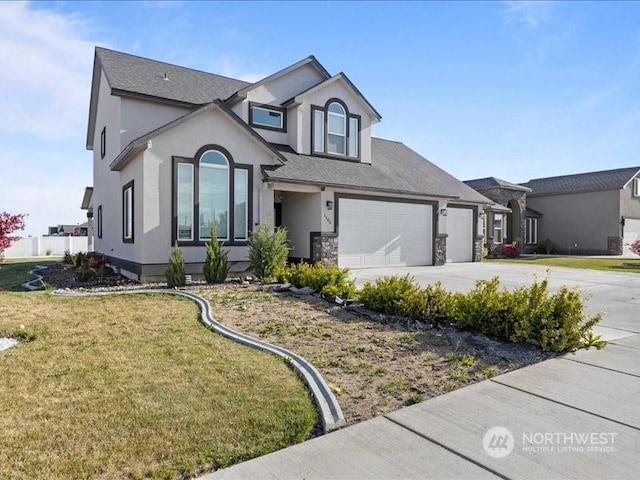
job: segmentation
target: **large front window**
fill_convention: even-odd
[[[344,104],[336,100],[330,100],[324,108],[312,106],[313,123],[312,124],[312,149],[314,153],[326,154],[332,156],[347,157],[355,159],[359,158],[359,145],[360,117],[356,115],[351,115]]]
[[[218,239],[231,243],[247,241],[250,228],[250,218],[252,166],[236,164],[229,153],[221,147],[201,149],[195,159],[183,158],[174,158],[175,165],[174,182],[174,230],[172,242],[177,241],[182,244],[200,245],[211,238],[211,228],[215,227]]]

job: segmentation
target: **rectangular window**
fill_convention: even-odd
[[[181,241],[184,240],[188,241],[193,239],[193,219],[194,197],[193,193],[194,189],[194,168],[192,164],[182,163],[177,164],[177,239]]]
[[[345,139],[346,135],[345,126],[345,118],[343,116],[330,112],[328,113],[327,136],[327,152],[330,153],[345,155],[346,153],[346,143]]]
[[[106,154],[106,125],[102,130],[101,134],[100,145],[101,159],[105,159],[104,158]]]
[[[634,178],[633,181],[633,196],[636,197],[640,197],[640,179],[638,178]]]
[[[199,234],[200,240],[210,240],[210,235],[211,227],[215,224],[218,239],[225,240],[229,239],[228,230],[228,169],[219,167],[214,165],[201,164],[199,172]]]
[[[234,240],[247,240],[248,236],[248,171],[246,170],[237,168],[234,172]]]
[[[123,241],[126,243],[133,243],[134,239],[134,208],[133,204],[134,200],[134,187],[133,180],[123,187]]]
[[[504,215],[500,213],[494,213],[493,226],[493,243],[503,243],[503,233]]]
[[[102,216],[103,216],[102,209],[102,205],[99,205],[97,211],[97,217],[96,221],[97,225],[97,237],[101,239],[102,237],[102,225],[103,221]]]
[[[314,113],[314,152],[324,152],[324,112],[321,110],[315,110]]]
[[[526,218],[525,229],[525,240],[526,244],[537,244],[537,237],[538,231],[537,233],[538,219],[536,218]]]
[[[348,141],[349,147],[349,156],[352,157],[357,158],[359,154],[358,153],[359,122],[358,119],[359,118],[351,117],[349,119],[349,137]]]
[[[281,131],[285,131],[285,118],[286,110],[266,105],[262,105],[250,104],[250,125],[262,128],[272,129]]]

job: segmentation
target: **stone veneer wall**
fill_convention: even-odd
[[[434,265],[438,266],[445,265],[446,261],[447,245],[447,234],[437,234],[435,240],[435,258]]]
[[[623,255],[623,241],[621,237],[617,236],[609,236],[608,239],[608,254],[613,255]]]
[[[338,265],[338,237],[336,233],[330,232],[311,232],[311,259],[312,263],[320,262],[329,265]]]
[[[509,189],[501,187],[493,187],[495,188],[482,189],[478,189],[479,193],[499,204],[504,206],[508,206],[508,202],[512,200],[517,201],[520,211],[520,224],[518,229],[519,233],[516,234],[512,240],[518,237],[524,241],[525,235],[525,229],[526,193],[528,192]],[[507,225],[505,224],[504,237],[508,236],[506,230]]]
[[[473,261],[476,262],[481,262],[483,257],[483,244],[484,236],[479,234],[474,242],[474,256]]]

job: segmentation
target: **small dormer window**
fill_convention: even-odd
[[[282,132],[286,132],[286,110],[282,108],[263,104],[249,103],[249,122],[251,126],[262,129],[273,130]]]
[[[353,159],[359,159],[359,143],[360,117],[349,113],[347,107],[340,101],[336,99],[330,99],[324,107],[312,106],[312,151],[316,153],[339,157],[347,157]]]

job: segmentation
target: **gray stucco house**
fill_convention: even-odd
[[[91,206],[95,250],[108,256],[110,263],[130,277],[143,281],[162,279],[173,244],[178,243],[187,263],[187,273],[200,274],[205,256],[205,246],[212,224],[230,252],[230,260],[241,264],[247,260],[247,240],[255,226],[265,223],[287,227],[291,259],[328,262],[355,268],[401,265],[438,265],[481,260],[482,210],[493,202],[399,142],[371,137],[371,126],[381,120],[381,115],[342,72],[332,76],[312,55],[255,83],[251,83],[96,47],[95,53],[86,147],[93,152],[93,187],[85,204]]]
[[[536,244],[548,238],[553,242],[558,253],[573,254],[588,254],[633,255],[628,246],[640,237],[640,167],[626,168],[534,179],[519,185],[491,177],[464,182],[498,204],[487,210],[486,237],[488,243],[510,242],[518,238],[523,240],[526,251],[535,251]]]

